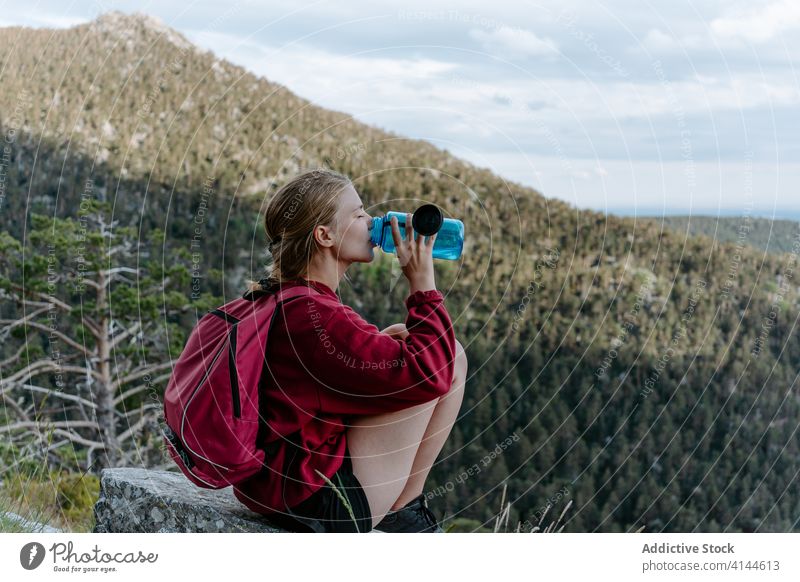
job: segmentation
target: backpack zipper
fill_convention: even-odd
[[[233,414],[235,418],[241,418],[241,409],[238,376],[238,372],[236,368],[236,361],[237,323],[232,325],[228,338],[228,346],[230,382],[231,386],[233,407]]]
[[[241,409],[238,373],[236,364],[237,325],[241,320],[218,308],[213,310],[209,310],[210,313],[219,317],[232,324],[231,328],[228,334],[229,379],[231,387],[231,394],[234,418],[241,418]]]

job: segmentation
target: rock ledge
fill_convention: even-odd
[[[97,533],[149,533],[204,532],[211,533],[234,532],[285,532],[243,505],[234,497],[232,487],[221,490],[202,489],[196,486],[180,473],[132,468],[105,469],[101,473],[100,496],[94,508],[96,525],[93,531]]]

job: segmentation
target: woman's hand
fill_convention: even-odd
[[[409,281],[411,293],[420,290],[434,290],[435,286],[432,251],[436,238],[436,234],[427,237],[420,235],[415,239],[412,223],[412,214],[407,212],[405,225],[406,235],[405,241],[401,237],[396,216],[391,216],[391,229],[398,259],[404,274]]]

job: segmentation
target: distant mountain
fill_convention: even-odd
[[[437,261],[437,280],[469,358],[470,372],[462,413],[430,478],[431,504],[445,514],[488,521],[498,507],[504,483],[513,506],[510,523],[536,521],[548,499],[573,500],[565,531],[624,531],[644,526],[646,531],[791,531],[800,511],[797,372],[800,344],[797,331],[798,287],[791,255],[776,256],[726,242],[664,229],[658,221],[616,217],[578,209],[468,163],[435,146],[357,122],[347,114],[320,108],[282,87],[193,46],[180,34],[149,17],[111,12],[91,22],[63,30],[5,28],[0,30],[0,128],[8,143],[0,162],[4,175],[3,228],[22,239],[34,212],[74,218],[83,195],[113,201],[115,220],[138,227],[140,244],[155,227],[166,230],[166,246],[189,249],[198,216],[202,216],[202,265],[224,270],[225,280],[203,279],[206,289],[230,298],[242,292],[243,278],[260,276],[265,262],[259,210],[278,186],[299,170],[324,164],[350,175],[370,211],[407,210],[431,201],[466,224],[466,243],[462,262]],[[378,256],[371,265],[355,265],[340,288],[343,299],[380,327],[405,319],[403,284],[390,292],[392,256]],[[191,295],[190,283],[175,283],[172,290]],[[7,359],[18,346],[10,341],[1,349]]]
[[[649,217],[653,220],[663,222],[664,226],[684,234],[706,236],[720,241],[733,243],[738,246],[746,245],[775,254],[797,251],[797,238],[800,234],[800,222],[792,220],[781,220],[743,215],[739,217],[729,216],[677,216]]]

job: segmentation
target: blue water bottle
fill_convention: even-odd
[[[412,228],[417,234],[425,236],[437,235],[433,248],[432,257],[441,259],[456,260],[460,258],[463,249],[464,237],[464,225],[462,221],[455,219],[445,218],[441,209],[433,204],[425,204],[417,209],[412,216]],[[374,246],[379,246],[385,253],[397,253],[391,230],[391,217],[396,215],[401,238],[405,241],[406,213],[390,211],[384,217],[374,217],[371,232],[371,241]]]

